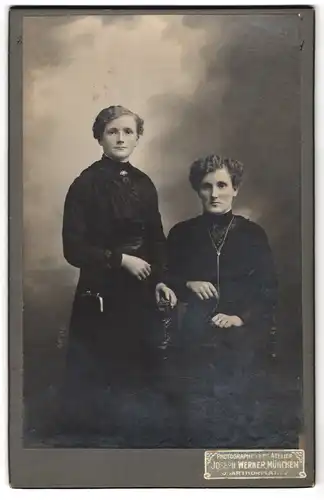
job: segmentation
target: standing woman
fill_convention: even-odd
[[[129,163],[129,158],[143,133],[143,120],[136,114],[122,106],[110,106],[99,113],[93,125],[93,135],[103,149],[102,157],[81,173],[70,186],[65,201],[63,227],[63,245],[65,260],[81,270],[73,304],[67,356],[67,364],[63,392],[62,418],[65,430],[78,434],[85,443],[88,436],[96,435],[117,446],[131,446],[132,440],[148,443],[156,431],[153,418],[143,400],[145,390],[154,389],[154,381],[159,369],[160,357],[158,348],[161,341],[155,302],[163,298],[175,305],[176,298],[173,292],[160,281],[165,263],[165,240],[158,205],[157,191],[149,177]],[[144,435],[140,425],[146,418],[147,428]]]
[[[266,357],[271,330],[275,327],[275,314],[277,295],[277,283],[272,254],[265,231],[257,224],[232,212],[232,204],[239,191],[243,173],[243,166],[240,162],[212,155],[194,161],[190,170],[190,183],[201,200],[203,213],[198,217],[179,223],[171,229],[168,239],[169,285],[174,289],[179,299],[187,305],[180,330],[174,342],[171,383],[178,410],[178,433],[175,439],[181,447],[236,447],[281,446],[290,445],[287,429],[282,430],[282,413],[277,411],[266,362]]]

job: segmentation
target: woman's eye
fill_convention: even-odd
[[[228,185],[224,182],[219,182],[218,185],[219,188],[224,188]]]
[[[128,135],[133,133],[133,130],[131,129],[127,129],[126,128],[125,133]]]
[[[112,135],[117,132],[116,131],[115,129],[110,129],[107,131],[107,135]]]

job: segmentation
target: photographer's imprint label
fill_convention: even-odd
[[[204,479],[261,479],[270,478],[280,479],[285,478],[289,479],[302,478],[306,478],[305,467],[305,455],[304,450],[229,450],[205,451],[205,468]]]

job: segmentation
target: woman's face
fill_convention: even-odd
[[[115,160],[122,162],[126,162],[136,146],[138,141],[135,116],[129,115],[122,115],[106,124],[106,126],[100,142],[105,154]]]
[[[222,168],[210,173],[206,174],[202,180],[198,191],[198,195],[202,202],[204,212],[216,214],[222,214],[227,212],[232,209],[233,198],[236,197],[238,191],[233,186],[231,178],[226,168]]]

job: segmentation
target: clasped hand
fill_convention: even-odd
[[[151,272],[151,265],[144,260],[138,257],[126,254],[122,254],[122,259],[121,266],[127,270],[131,274],[141,281],[145,279],[150,276]]]
[[[235,315],[228,315],[220,313],[217,313],[211,320],[211,324],[220,328],[222,328],[239,327],[243,325],[243,322],[241,318]]]
[[[188,281],[186,284],[187,288],[192,292],[201,300],[207,300],[211,298],[218,298],[218,293],[215,287],[212,283],[203,281]]]

